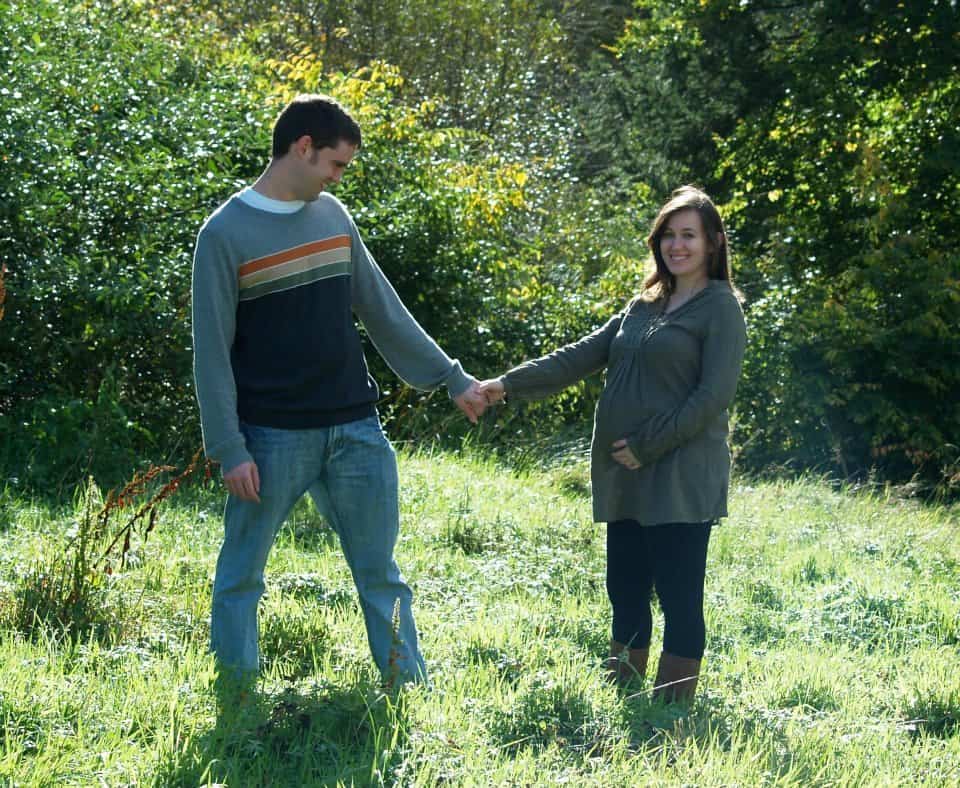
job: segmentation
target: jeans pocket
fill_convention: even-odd
[[[298,454],[304,439],[304,431],[280,429],[241,422],[239,426],[241,431],[244,436],[248,450],[258,464],[266,459],[280,456],[293,457]]]

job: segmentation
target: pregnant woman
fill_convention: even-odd
[[[728,446],[728,410],[736,392],[747,336],[740,295],[732,283],[726,237],[719,213],[707,194],[689,185],[675,191],[658,215],[647,240],[656,266],[628,305],[592,334],[481,384],[489,403],[547,397],[605,368],[606,381],[596,409],[592,446],[591,473],[594,521],[607,523],[607,588],[612,608],[612,636],[607,676],[621,686],[645,676],[652,632],[651,593],[655,589],[664,617],[663,647],[654,684],[654,695],[666,701],[693,701],[705,645],[703,602],[707,548],[712,526],[726,514],[731,461]]]

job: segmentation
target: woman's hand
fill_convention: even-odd
[[[612,456],[614,460],[630,470],[636,470],[640,468],[640,464],[627,444],[626,439],[621,439],[613,443],[612,447],[613,449]]]
[[[505,398],[505,387],[501,380],[497,379],[489,379],[479,383],[479,391],[486,397],[487,405],[493,405],[503,402]]]

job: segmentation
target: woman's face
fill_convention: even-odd
[[[708,261],[711,247],[704,230],[700,214],[693,208],[678,210],[668,218],[665,228],[660,238],[660,251],[670,273],[680,282],[695,284],[702,280],[708,279]]]

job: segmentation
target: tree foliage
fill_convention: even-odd
[[[7,313],[0,336],[0,410],[4,434],[17,436],[3,446],[24,475],[73,481],[91,455],[130,464],[138,448],[177,445],[179,435],[196,433],[190,380],[189,299],[191,248],[200,221],[221,196],[240,185],[236,175],[252,166],[254,153],[265,146],[263,109],[248,97],[254,85],[253,72],[238,58],[227,67],[137,21],[123,6],[89,4],[69,9],[43,2],[0,4],[0,63],[6,77],[0,93],[0,146],[4,160],[0,182],[0,255],[7,264]]]
[[[347,2],[130,0],[72,5],[0,0],[0,264],[6,266],[0,335],[0,428],[5,436],[0,463],[31,479],[75,481],[83,464],[111,461],[120,480],[138,455],[157,461],[198,441],[190,371],[189,282],[193,241],[204,216],[263,169],[273,116],[282,102],[298,91],[332,92],[357,114],[365,130],[365,147],[338,190],[379,262],[422,324],[476,375],[487,375],[580,336],[609,317],[638,286],[648,223],[663,197],[682,182],[699,182],[718,200],[728,221],[738,283],[747,293],[750,343],[736,412],[735,445],[742,467],[798,466],[958,485],[960,351],[953,336],[960,321],[960,260],[954,248],[960,165],[960,26],[956,4],[947,0],[818,0],[805,4],[760,0],[605,1],[507,0]],[[369,353],[395,436],[449,435],[458,431],[445,403],[410,393]],[[554,399],[501,415],[501,434],[547,436],[569,423],[586,430],[597,380]]]
[[[676,3],[641,2],[609,58],[595,65],[589,83],[607,90],[595,126],[615,129],[589,137],[595,157],[581,160],[614,185],[639,180],[664,193],[679,180],[699,180],[724,204],[738,257],[736,274],[749,297],[750,343],[737,411],[741,462],[757,470],[775,463],[835,468],[850,477],[875,468],[888,478],[906,479],[916,472],[929,481],[948,481],[957,470],[960,409],[949,394],[960,382],[958,346],[952,335],[960,320],[960,259],[950,241],[957,234],[956,203],[960,167],[958,18],[956,4],[934,0],[922,2],[823,0],[803,5],[732,0],[688,0]]]
[[[49,2],[28,6],[0,6],[5,35],[1,58],[11,79],[0,93],[0,138],[7,162],[0,185],[0,210],[5,218],[0,255],[8,263],[6,317],[0,337],[0,427],[16,439],[5,442],[6,461],[27,479],[73,482],[88,462],[114,482],[141,458],[191,450],[199,439],[191,381],[189,290],[193,243],[200,224],[215,206],[255,177],[266,162],[272,116],[294,92],[323,90],[349,106],[365,128],[365,147],[338,193],[353,211],[370,248],[420,322],[471,370],[496,370],[505,358],[520,359],[558,326],[575,330],[595,316],[577,314],[580,280],[549,271],[538,231],[549,224],[542,192],[530,188],[526,165],[479,132],[435,124],[438,105],[428,99],[411,105],[397,100],[405,83],[397,68],[376,62],[353,73],[327,74],[309,48],[286,60],[255,59],[243,46],[200,55],[206,32],[170,38],[164,23],[143,15],[135,7],[87,5],[68,10]],[[392,374],[370,353],[377,377],[386,384],[387,408],[402,433],[437,432],[432,408],[391,383]],[[552,252],[585,248],[578,238],[575,247],[556,241]],[[558,165],[543,158],[536,165],[542,173]]]
[[[808,464],[831,458],[847,476],[875,468],[888,478],[904,478],[916,472],[930,481],[957,472],[960,407],[952,393],[960,383],[960,348],[954,335],[960,322],[960,257],[952,240],[960,230],[954,206],[960,194],[960,54],[957,49],[960,21],[951,3],[931,2],[817,3],[803,32],[779,53],[773,65],[782,75],[777,98],[753,110],[721,144],[721,179],[730,182],[729,211],[743,250],[752,263],[753,290],[762,285],[750,320],[760,344],[751,356],[741,410],[757,465],[773,459]]]

